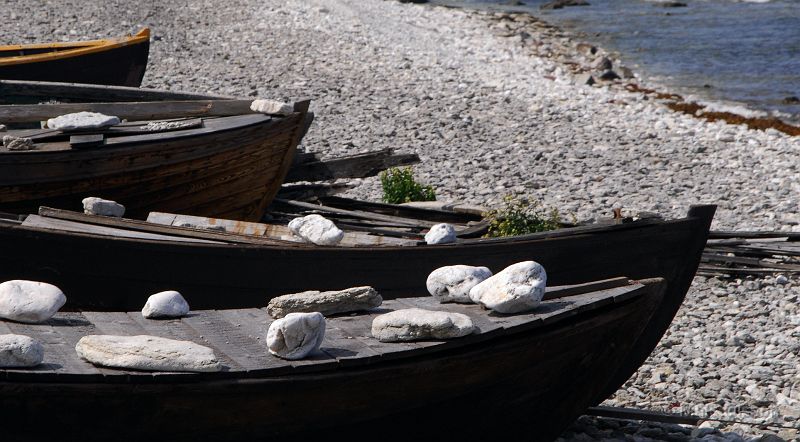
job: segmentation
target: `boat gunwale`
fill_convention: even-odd
[[[694,222],[700,217],[688,217],[673,219],[644,219],[633,222],[609,225],[568,227],[552,231],[541,232],[511,237],[470,239],[455,243],[430,246],[423,244],[408,246],[392,245],[347,247],[320,245],[312,245],[301,243],[277,243],[251,244],[232,241],[220,244],[200,243],[185,241],[139,239],[118,237],[87,232],[68,232],[56,229],[26,226],[15,223],[4,223],[0,218],[0,229],[24,231],[66,237],[86,238],[100,241],[109,240],[145,246],[159,245],[193,249],[206,249],[257,250],[262,249],[277,250],[289,248],[296,250],[303,250],[326,253],[344,251],[351,253],[371,253],[377,250],[390,252],[421,248],[441,249],[448,248],[479,248],[507,244],[511,246],[517,246],[545,241],[554,241],[563,237],[576,238],[607,234],[620,231],[628,231],[646,228],[669,228],[673,226]],[[200,230],[219,237],[220,241],[226,241],[226,236],[239,238],[240,234],[223,232],[211,232]],[[199,230],[187,227],[169,226],[179,232],[183,229],[194,232]],[[145,221],[133,220],[123,220],[134,226]]]
[[[70,58],[112,50],[128,46],[149,43],[150,37],[149,27],[144,29],[135,34],[122,37],[74,42],[39,43],[27,45],[10,45],[0,46],[0,51],[10,51],[30,49],[42,49],[74,46],[73,49],[35,54],[6,57],[0,57],[0,68],[14,65],[40,63]]]

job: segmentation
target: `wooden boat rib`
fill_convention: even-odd
[[[95,196],[113,200],[125,205],[130,217],[145,217],[152,209],[257,221],[278,191],[291,164],[295,149],[309,123],[308,101],[295,103],[295,112],[287,115],[273,116],[252,113],[249,108],[250,100],[217,99],[170,101],[149,101],[156,98],[188,98],[180,94],[164,93],[162,97],[152,91],[143,94],[121,88],[60,85],[60,94],[69,100],[99,98],[105,90],[114,91],[119,99],[140,97],[148,101],[132,102],[28,105],[24,104],[0,105],[0,121],[22,122],[60,115],[68,106],[89,110],[102,110],[121,117],[145,117],[181,125],[176,127],[151,128],[148,120],[127,122],[110,128],[68,132],[49,129],[13,129],[3,134],[29,138],[35,142],[35,149],[28,151],[10,151],[0,146],[0,210],[17,213],[33,213],[42,205],[78,209],[84,197]],[[30,100],[30,84],[7,83],[1,84],[9,94],[0,99],[14,102]],[[46,87],[54,93],[54,85]]]
[[[468,239],[449,245],[431,246],[392,242],[360,247],[336,247],[308,246],[275,239],[101,217],[45,209],[40,216],[0,221],[0,241],[4,246],[0,259],[0,280],[29,279],[50,282],[66,291],[69,307],[77,309],[112,310],[139,310],[146,295],[165,290],[178,290],[186,296],[194,308],[238,308],[262,306],[271,297],[308,290],[332,290],[371,284],[387,299],[418,296],[426,292],[425,282],[431,271],[442,266],[460,264],[488,266],[494,273],[513,263],[528,260],[540,262],[547,270],[550,285],[574,284],[626,274],[639,278],[663,277],[668,283],[666,294],[633,349],[629,351],[608,389],[596,398],[598,403],[615,391],[638,369],[659,342],[681,305],[697,269],[715,209],[714,205],[692,207],[686,218],[674,220],[648,219],[620,224],[569,228],[512,238]]]
[[[27,438],[55,433],[73,438],[138,440],[168,434],[171,439],[189,440],[222,438],[226,440],[250,440],[273,436],[288,437],[339,431],[359,440],[391,425],[393,437],[470,435],[523,436],[528,440],[551,440],[590,405],[630,350],[664,295],[665,283],[659,279],[639,282],[621,279],[548,290],[548,299],[533,312],[511,316],[489,314],[474,305],[439,304],[430,297],[386,301],[379,309],[355,316],[328,317],[326,336],[319,354],[304,361],[286,361],[268,355],[263,339],[271,320],[263,309],[196,311],[181,320],[147,320],[138,313],[59,313],[46,324],[34,325],[0,322],[0,332],[25,334],[45,342],[45,364],[36,370],[0,370],[0,418],[7,433],[22,430]],[[95,367],[79,358],[73,348],[80,337],[90,334],[153,335],[196,342],[211,347],[228,370],[216,373],[149,373]],[[380,313],[412,306],[468,314],[480,331],[456,340],[385,344],[370,337],[371,320]],[[52,419],[47,426],[35,425],[44,414]]]
[[[12,45],[0,46],[0,79],[70,82],[138,87],[142,81],[148,61],[150,38],[150,32],[147,27],[135,34],[119,38],[76,42]]]

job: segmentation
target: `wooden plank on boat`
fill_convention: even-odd
[[[269,326],[273,321],[265,309],[244,309],[222,310],[217,311],[221,318],[227,321],[238,329],[239,333],[254,342],[263,350],[257,354],[251,355],[259,360],[264,365],[258,370],[251,370],[252,374],[263,373],[280,374],[292,371],[292,367],[290,363],[286,361],[269,354],[266,341],[266,337]]]
[[[338,321],[331,321],[331,324],[326,329],[325,339],[322,345],[322,350],[336,358],[339,363],[347,366],[367,364],[380,357],[380,353],[374,350],[361,340],[354,337],[344,330],[338,327]]]
[[[423,229],[427,229],[436,224],[432,222],[392,216],[367,212],[358,210],[353,211],[310,203],[292,200],[281,200],[277,199],[274,201],[292,206],[328,213],[350,216],[356,218],[393,223],[398,225],[414,227]]]
[[[136,101],[191,100],[204,100],[211,99],[222,100],[235,98],[228,96],[148,89],[149,88],[66,83],[55,83],[39,81],[19,80],[0,80],[0,96],[16,96],[39,97],[41,102],[57,97],[67,97],[73,100],[80,100],[87,101],[101,97],[105,100],[113,102],[118,101]]]
[[[73,148],[88,147],[93,146],[78,146],[76,142],[83,140],[96,140],[101,135],[108,137],[113,137],[170,132],[199,128],[203,127],[203,119],[199,118],[191,119],[169,119],[161,121],[133,122],[120,123],[119,125],[107,127],[74,131],[64,131],[52,129],[22,130],[10,131],[9,134],[20,137],[27,137],[38,143],[58,141],[68,138]],[[150,125],[152,123],[166,123],[155,127]],[[100,142],[95,141],[95,145],[104,144]]]
[[[223,243],[218,241],[213,241],[202,239],[190,238],[174,235],[157,234],[125,229],[88,224],[61,219],[47,217],[36,215],[29,215],[22,223],[23,226],[71,232],[84,233],[126,238],[152,240],[162,240],[203,243]]]
[[[0,105],[0,121],[11,123],[42,121],[62,115],[84,111],[116,116],[121,119],[150,120],[184,117],[228,116],[253,113],[250,109],[251,100],[189,100],[181,101],[137,102],[93,103],[70,103],[48,104],[18,105]]]
[[[11,333],[25,335],[37,340],[45,347],[44,362],[47,371],[51,372],[60,377],[72,378],[89,382],[103,376],[102,372],[91,364],[80,359],[74,349],[79,337],[73,342],[66,342],[63,336],[57,332],[52,324],[69,327],[69,320],[64,318],[62,313],[58,313],[49,323],[41,324],[26,324],[5,322]]]
[[[123,312],[83,312],[84,317],[92,323],[100,333],[104,334],[124,336],[147,335],[147,331],[137,323],[127,314]]]
[[[299,237],[294,236],[290,229],[284,225],[270,224],[222,219],[188,215],[171,214],[159,212],[150,212],[147,219],[148,223],[163,225],[220,231],[240,235],[247,235],[259,237],[264,237],[277,240],[304,243]],[[342,241],[337,245],[344,246],[415,245],[417,242],[397,238],[365,234],[357,232],[346,231]]]
[[[374,176],[382,171],[392,167],[415,164],[420,161],[417,154],[393,154],[392,148],[382,150],[323,160],[319,160],[314,156],[303,156],[312,161],[295,162],[290,169],[284,182],[288,183],[300,181],[322,181],[343,178],[362,178]]]
[[[78,222],[82,225],[111,227],[117,229],[134,232],[145,232],[175,237],[170,240],[192,242],[231,243],[258,244],[275,244],[277,240],[244,236],[189,228],[165,226],[132,219],[121,219],[110,217],[90,215],[65,210],[42,207],[38,210],[40,217]],[[292,244],[285,241],[281,244]]]
[[[236,326],[228,321],[216,311],[212,310],[193,312],[180,320],[191,327],[206,340],[222,351],[246,371],[264,368],[268,352],[264,341],[251,338],[248,333],[244,333]]]
[[[360,210],[405,218],[418,219],[435,222],[447,222],[453,224],[465,224],[471,221],[477,222],[482,220],[481,214],[465,213],[460,213],[447,209],[454,206],[443,203],[434,207],[420,206],[416,206],[404,204],[393,204],[358,200],[354,199],[336,196],[319,198],[319,202],[324,205],[341,209],[354,210]]]
[[[105,136],[102,134],[89,134],[87,135],[74,135],[70,136],[69,141],[71,147],[78,149],[94,147],[100,146],[104,144]]]
[[[547,300],[578,295],[585,293],[630,285],[631,281],[625,277],[618,277],[604,280],[574,285],[570,285],[550,287],[546,287],[545,296],[544,294],[543,300]]]
[[[142,316],[140,312],[127,312],[129,317],[147,331],[148,335],[158,336],[170,339],[189,341],[212,348],[215,354],[222,364],[232,371],[241,370],[241,367],[229,356],[217,348],[207,339],[179,319],[147,319]]]

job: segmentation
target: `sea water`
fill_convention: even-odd
[[[656,1],[638,0],[589,0],[590,6],[564,8],[557,10],[539,10],[546,0],[523,0],[526,9],[551,22],[581,35],[581,39],[619,53],[624,63],[644,78],[666,87],[668,91],[717,102],[741,104],[751,109],[790,114],[793,120],[800,117],[800,104],[789,103],[788,97],[800,97],[800,0],[682,0],[688,7],[661,7]],[[508,0],[484,1],[466,0],[465,5],[492,3],[496,5],[508,4]]]

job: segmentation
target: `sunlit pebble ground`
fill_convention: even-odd
[[[1,0],[0,14],[4,27],[0,43],[12,43],[113,37],[150,25],[154,36],[144,86],[277,99],[312,98],[316,120],[304,142],[304,148],[330,157],[390,147],[401,153],[418,153],[423,162],[414,168],[417,178],[436,187],[440,199],[494,205],[507,193],[534,197],[582,220],[606,214],[615,202],[631,211],[647,210],[681,217],[692,203],[718,203],[716,228],[797,230],[798,140],[773,132],[755,132],[742,127],[707,123],[671,112],[658,103],[624,91],[574,85],[572,75],[556,61],[535,56],[532,47],[566,53],[576,43],[565,36],[546,36],[531,28],[524,40],[490,17],[460,11],[379,1],[335,0],[144,2],[111,2]],[[745,420],[790,422],[800,413],[797,374],[800,320],[796,306],[798,290],[792,282],[697,279],[674,324],[645,366],[610,402],[618,405],[659,408]],[[349,194],[376,200],[381,196],[379,182],[371,177]],[[733,426],[724,428],[759,435],[760,429]]]

